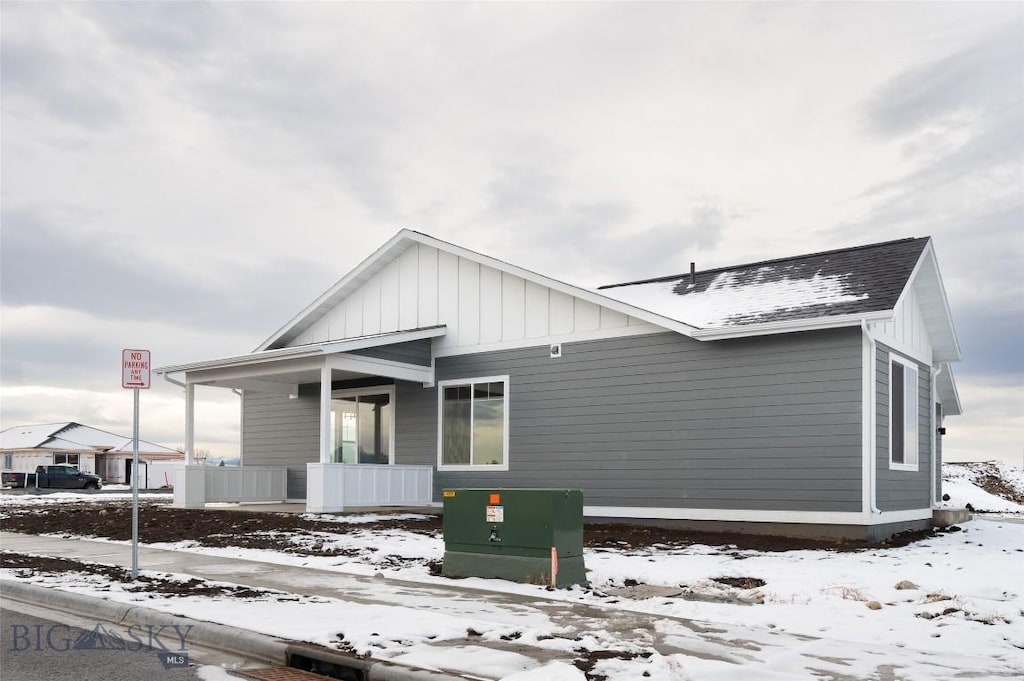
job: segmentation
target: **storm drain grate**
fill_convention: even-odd
[[[232,670],[231,673],[244,679],[251,679],[255,681],[324,681],[330,678],[322,675],[294,668],[278,666],[274,667],[240,670]]]

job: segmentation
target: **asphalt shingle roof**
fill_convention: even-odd
[[[733,327],[759,323],[806,319],[889,310],[893,309],[929,240],[924,237],[898,240],[697,272],[692,286],[689,273],[599,287],[603,295],[699,328]]]

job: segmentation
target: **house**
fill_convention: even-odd
[[[195,385],[219,386],[243,391],[242,468],[261,468],[276,480],[271,496],[306,502],[311,511],[336,511],[350,506],[441,502],[443,489],[457,487],[582,487],[587,516],[743,531],[874,538],[929,524],[940,493],[942,419],[962,410],[949,364],[961,355],[931,238],[912,238],[775,260],[588,289],[576,287],[417,232],[402,230],[249,354],[157,369],[186,388],[186,453],[191,452]]]
[[[133,439],[74,422],[13,426],[0,431],[0,452],[3,456],[3,471],[34,472],[38,465],[71,464],[83,472],[99,475],[108,484],[130,482],[133,451]],[[151,464],[164,463],[182,463],[185,459],[181,452],[154,443],[139,440],[139,463]]]

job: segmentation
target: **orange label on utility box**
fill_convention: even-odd
[[[500,493],[491,493],[489,496],[489,505],[498,505],[501,503],[500,498]]]

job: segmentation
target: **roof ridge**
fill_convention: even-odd
[[[758,261],[696,271],[695,274],[709,274],[748,268],[757,266],[834,254],[852,252],[866,249],[924,240],[929,240],[930,236],[924,237],[908,237],[881,242],[841,248]],[[689,277],[690,273],[686,273],[656,277],[639,280],[603,285],[596,288],[599,290],[641,284],[667,282]]]

